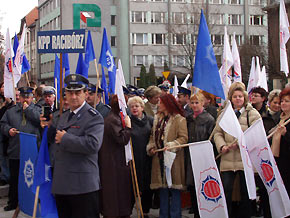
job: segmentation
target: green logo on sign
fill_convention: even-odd
[[[81,27],[81,23],[82,23],[88,27],[101,27],[101,9],[95,4],[73,4],[73,28],[76,29],[80,29]]]

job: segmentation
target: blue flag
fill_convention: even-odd
[[[40,186],[39,196],[40,200],[41,208],[41,217],[44,218],[57,218],[58,216],[55,200],[52,194],[51,195],[52,177],[50,159],[48,150],[47,133],[48,129],[49,128],[45,127],[42,137],[42,140],[37,160],[36,165],[35,172],[35,176],[33,187],[32,186],[33,191],[36,191],[37,186]]]
[[[16,33],[15,34],[14,38],[13,47],[14,57],[12,58],[13,62],[14,63],[17,51],[19,44],[19,43]]]
[[[109,92],[112,94],[116,93],[115,92],[116,71],[116,65],[115,65],[113,56],[108,39],[107,40],[106,28],[104,28],[103,35],[101,52],[99,60],[99,62],[102,66],[107,68],[108,69],[109,83]]]
[[[108,90],[107,85],[105,74],[103,66],[102,68],[102,76],[101,87],[104,91],[105,99],[103,99],[105,102],[105,104],[109,104]]]
[[[29,63],[25,55],[23,55],[22,69],[21,74],[22,74],[30,70],[30,68],[31,68]]]
[[[38,153],[37,146],[37,140],[36,135],[29,134],[21,132],[19,133],[20,143],[20,166],[19,171],[18,190],[18,194],[19,204],[20,210],[27,214],[31,216],[33,215],[34,202],[35,196],[31,189],[35,178],[34,173],[35,165]]]
[[[95,59],[95,54],[92,40],[90,31],[88,31],[87,41],[86,45],[85,60],[85,62],[84,60],[86,66],[85,70],[87,75],[88,75],[89,67],[89,63]]]
[[[77,64],[76,71],[76,72],[74,73],[79,74],[87,78],[88,78],[88,76],[85,63],[83,59],[83,54],[81,53],[79,53],[79,56]]]
[[[57,91],[57,99],[59,102],[60,96],[60,61],[56,53],[55,55],[55,59],[54,74],[54,86]]]
[[[202,9],[201,11],[199,31],[196,50],[195,64],[194,69],[193,80],[192,85],[210,93],[223,99],[225,99],[224,93],[221,81],[217,64],[210,36],[205,18]]]
[[[70,74],[70,70],[69,61],[68,53],[63,53],[62,58],[63,56],[63,60],[62,64],[63,62],[63,67],[65,70],[65,77]]]

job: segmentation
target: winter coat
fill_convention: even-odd
[[[26,133],[33,134],[37,136],[38,145],[41,139],[40,126],[40,112],[41,112],[40,108],[36,106],[32,103],[23,111],[22,106],[19,102],[16,105],[8,109],[3,116],[0,122],[1,124],[1,131],[3,135],[9,137],[9,143],[7,152],[9,159],[20,159],[20,148],[19,133],[12,137],[10,136],[9,131],[12,128],[16,128],[18,131]],[[23,122],[23,112],[25,117],[25,125]]]
[[[202,141],[207,140],[208,140],[215,125],[215,121],[213,117],[205,110],[202,110],[204,111],[195,118],[193,117],[193,113],[186,117],[187,122],[188,136],[188,141],[189,143]],[[189,185],[193,185],[193,176],[191,163],[189,150],[187,146],[185,149],[185,153],[186,161],[185,160],[186,166],[186,184]]]
[[[148,155],[147,156],[146,148],[147,144],[148,144],[151,133],[153,122],[153,117],[149,116],[148,116],[144,113],[143,112],[144,116],[141,120],[132,115],[130,116],[132,125],[131,134],[132,143],[135,163],[138,181],[139,189],[142,192],[148,190],[150,190],[151,174],[152,159],[153,158]]]
[[[125,151],[125,147],[128,143],[130,139],[131,133],[131,129],[127,127],[123,128],[121,118],[119,115],[117,115],[111,111],[105,119],[104,133],[103,142],[102,146],[99,152],[99,161],[101,185],[100,197],[101,207],[101,213],[105,216],[116,217],[125,216],[129,216],[132,211],[131,207],[132,203],[132,184],[131,180],[130,167],[126,164]]]
[[[148,116],[150,116],[154,117],[155,114],[151,107],[151,105],[149,101],[148,100],[145,104],[144,111]]]
[[[186,144],[188,139],[188,135],[187,131],[186,120],[182,115],[177,114],[175,115],[171,115],[164,130],[164,136],[163,140],[164,144],[164,147],[170,147],[178,145]],[[168,151],[177,153],[171,169],[172,183],[172,188],[181,190],[185,188],[185,179],[184,156],[184,149],[172,149]],[[151,186],[150,184],[151,189],[168,188],[165,176],[163,178],[161,177],[160,160],[158,154],[153,154],[152,161]],[[150,154],[149,152],[151,148],[157,149],[161,148],[155,144],[155,135],[156,127],[159,121],[163,118],[162,114],[158,113],[154,118],[152,133],[149,142],[147,146],[147,153]],[[165,175],[165,169],[163,171],[162,175]]]
[[[239,148],[234,150],[230,150],[228,153],[221,155],[220,171],[232,171],[243,170],[243,166]],[[261,117],[258,111],[252,107],[252,105],[248,103],[245,108],[245,109],[241,114],[238,119],[242,129],[244,131],[250,127],[253,123]],[[222,130],[218,123],[221,117],[222,116],[219,116],[217,121],[216,128],[214,134],[214,139],[218,153],[219,151],[220,153],[222,146],[229,145],[235,141],[235,138]],[[223,109],[221,112],[225,110]]]

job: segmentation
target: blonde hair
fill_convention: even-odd
[[[144,93],[144,94],[147,99],[155,97],[156,95],[160,95],[162,93],[161,89],[156,86],[149,86]]]
[[[243,106],[246,106],[249,100],[248,99],[248,94],[245,90],[245,86],[244,83],[240,82],[235,82],[230,86],[228,95],[228,99],[232,102],[232,97],[235,91],[241,91],[243,93],[244,97],[244,102]]]
[[[130,108],[131,106],[131,105],[135,103],[139,103],[142,108],[146,107],[145,106],[145,105],[142,99],[138,96],[134,96],[134,97],[129,98],[127,103]]]
[[[203,102],[204,104],[205,100],[205,96],[200,92],[199,92],[195,94],[190,97],[190,100],[196,100],[196,98],[199,102]]]
[[[269,94],[268,99],[268,103],[271,103],[274,99],[276,97],[278,97],[278,99],[281,92],[281,90],[277,89],[273,89]]]

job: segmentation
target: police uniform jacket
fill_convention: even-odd
[[[85,103],[83,107],[68,121],[70,110],[63,113],[60,117],[56,127],[52,126],[50,127],[49,131],[61,130],[65,130],[66,132],[63,136],[60,144],[56,144],[52,189],[52,193],[56,194],[69,195],[79,194],[92,192],[98,190],[100,187],[100,183],[98,161],[98,152],[102,144],[104,128],[104,121],[101,115],[94,109],[86,103]]]
[[[13,137],[10,136],[9,131],[12,128],[16,128],[18,131],[31,134],[35,134],[37,137],[37,141],[40,142],[41,135],[40,130],[41,129],[40,124],[40,113],[41,111],[39,107],[32,103],[23,111],[22,104],[18,103],[16,105],[8,109],[3,116],[1,120],[1,133],[9,138],[9,143],[7,152],[9,159],[19,159],[20,151],[20,147],[19,134],[17,134]],[[25,117],[25,123],[21,121],[23,121],[23,117]]]
[[[96,109],[103,117],[103,118],[107,117],[109,113],[111,108],[110,107],[109,105],[104,104],[101,102],[100,101],[98,105],[96,105]]]

